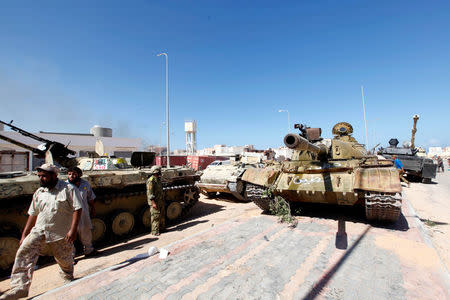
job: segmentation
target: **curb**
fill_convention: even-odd
[[[441,275],[445,285],[448,291],[450,291],[450,276],[449,272],[440,255],[436,248],[428,236],[427,231],[423,223],[419,218],[419,217],[408,199],[404,198],[403,197],[404,202],[406,205],[408,212],[415,221],[416,224],[419,230],[420,234],[424,241],[426,245],[433,249],[437,255],[441,264],[442,269],[441,271]]]

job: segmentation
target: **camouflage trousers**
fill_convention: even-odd
[[[63,278],[69,280],[73,280],[73,261],[72,250],[73,244],[67,242],[63,239],[54,242],[46,243],[45,236],[35,232],[31,232],[23,241],[16,254],[15,261],[11,275],[11,290],[28,292],[31,284],[32,277],[35,267],[37,261],[41,251],[44,247],[47,244],[60,268],[60,273]]]
[[[156,209],[154,208],[150,205],[151,225],[151,233],[154,234],[158,234],[165,229],[165,206],[163,205],[159,205],[160,209]]]

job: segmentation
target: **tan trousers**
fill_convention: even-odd
[[[31,232],[23,241],[16,254],[15,261],[11,275],[11,290],[28,291],[29,290],[31,283],[33,272],[41,250],[46,245],[45,236],[37,233]],[[68,243],[63,239],[58,241],[47,243],[54,257],[60,268],[60,273],[62,277],[69,280],[73,279],[73,266],[72,243]]]
[[[78,237],[83,246],[84,254],[90,254],[94,249],[92,245],[92,225],[89,214],[89,209],[85,210],[83,206],[82,214],[79,225],[77,229]]]

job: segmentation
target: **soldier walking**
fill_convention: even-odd
[[[92,246],[92,228],[93,228],[90,215],[95,216],[94,200],[96,197],[88,181],[81,178],[82,174],[82,170],[77,167],[73,167],[68,169],[68,178],[67,182],[70,183],[78,189],[80,193],[82,202],[82,212],[80,220],[78,227],[78,236],[83,246],[83,252],[86,257],[92,256],[98,253]]]
[[[151,170],[151,177],[147,181],[147,193],[148,203],[150,207],[151,219],[151,234],[158,236],[164,231],[165,227],[165,207],[161,179],[161,167],[157,166],[153,166]]]
[[[63,181],[58,179],[58,170],[54,165],[48,164],[44,164],[37,169],[41,187],[34,193],[28,212],[29,216],[22,234],[11,275],[11,289],[0,297],[0,299],[15,299],[28,296],[30,286],[34,269],[41,249],[47,244],[60,268],[60,274],[66,281],[73,280],[73,259],[72,252],[73,242],[77,235],[77,228],[81,214],[81,198],[78,190],[72,186]]]

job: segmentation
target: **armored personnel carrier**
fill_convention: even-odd
[[[358,204],[364,205],[367,219],[378,221],[396,222],[401,212],[401,188],[398,171],[393,167],[392,161],[384,160],[378,160],[375,155],[368,155],[364,147],[351,136],[353,129],[349,123],[341,122],[334,126],[332,132],[334,136],[332,139],[321,139],[321,128],[311,128],[298,124],[294,126],[300,130],[300,134],[287,134],[284,139],[284,144],[295,152],[291,161],[285,161],[278,165],[269,166],[262,169],[247,169],[241,178],[247,185],[247,197],[260,207],[263,211],[268,211],[276,196],[280,196],[289,203],[303,202],[316,203],[325,203],[350,206]]]
[[[133,153],[131,160],[133,167],[122,169],[117,167],[113,169],[84,171],[82,178],[89,182],[97,197],[95,203],[96,216],[92,218],[94,243],[102,241],[106,244],[116,241],[116,237],[124,236],[140,230],[150,231],[150,213],[146,195],[146,182],[151,172],[150,168],[142,167],[150,165],[156,154],[147,152]],[[39,180],[36,172],[12,172],[0,174],[0,271],[9,269],[13,264],[21,234],[27,219],[27,213],[33,194],[39,187]],[[198,202],[199,191],[195,184],[199,177],[193,169],[182,167],[162,168],[162,180],[166,206],[166,217],[169,222],[182,217]],[[95,160],[101,160],[100,165],[109,160],[105,158],[99,158],[92,161],[95,167]],[[62,162],[68,160],[72,165],[73,161],[62,156],[57,161]],[[68,179],[66,175],[60,174],[59,179],[64,180]]]
[[[201,192],[212,198],[218,193],[216,192],[231,194],[238,200],[248,202],[246,195],[246,188],[245,184],[242,180],[242,176],[245,171],[250,168],[257,168],[263,165],[256,160],[250,160],[245,158],[238,158],[234,160],[222,161],[221,164],[213,165],[208,166],[203,172],[200,178],[200,181],[195,184],[199,187]]]
[[[415,147],[415,134],[417,130],[416,126],[419,118],[419,115],[413,115],[413,125],[410,145],[405,147],[398,147],[399,141],[395,138],[389,139],[389,147],[380,149],[378,153],[387,159],[391,159],[395,154],[402,163],[407,176],[410,178],[427,183],[431,182],[432,179],[436,177],[437,166],[432,159],[419,155],[419,148]]]

